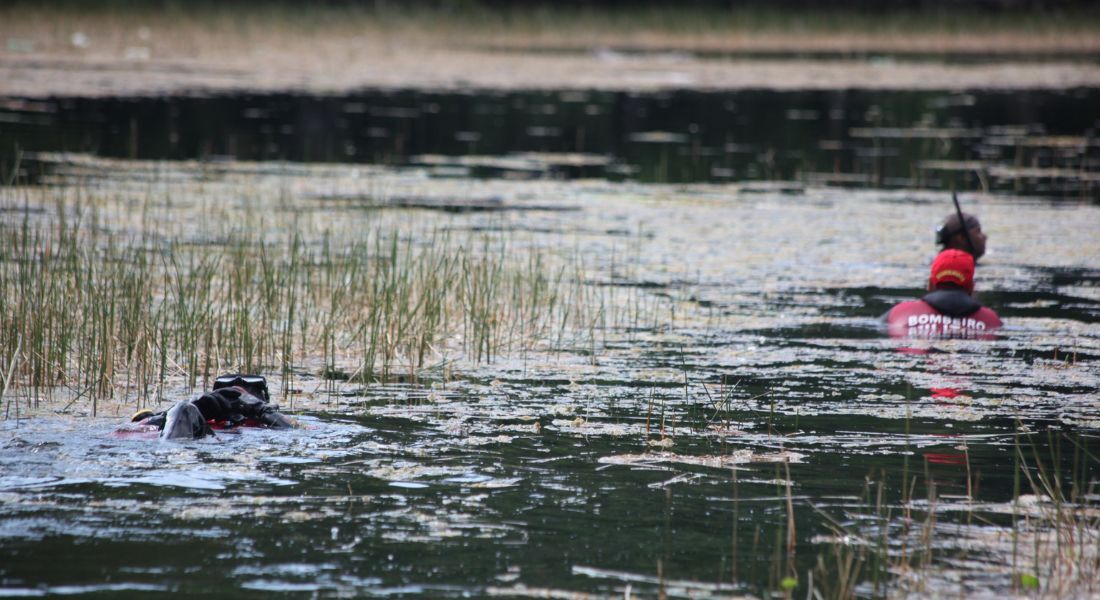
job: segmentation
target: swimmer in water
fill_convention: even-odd
[[[167,411],[155,413],[149,410],[138,411],[131,419],[131,427],[118,433],[145,432],[159,431],[160,439],[197,439],[213,434],[213,430],[234,428],[240,426],[258,426],[283,429],[295,427],[293,423],[278,411],[276,406],[269,403],[269,394],[265,378],[255,375],[235,375],[222,375],[216,379],[211,391],[189,401],[181,401]]]
[[[987,237],[982,230],[980,222],[976,216],[967,213],[957,212],[948,216],[936,230],[936,241],[942,250],[953,249],[960,250],[971,254],[975,262],[985,254]],[[964,223],[965,227],[959,224]]]
[[[955,249],[948,249],[939,253],[932,264],[928,284],[928,293],[919,300],[903,302],[893,307],[887,315],[888,332],[893,337],[940,338],[992,338],[992,332],[1001,326],[1001,320],[994,311],[984,306],[973,297],[974,287],[974,259],[969,253]]]

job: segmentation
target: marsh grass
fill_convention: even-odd
[[[591,289],[579,262],[528,244],[521,247],[506,234],[457,233],[429,224],[319,209],[311,222],[294,200],[276,200],[258,191],[200,182],[152,192],[86,182],[49,190],[6,189],[0,244],[0,362],[5,392],[21,394],[32,408],[56,396],[95,407],[104,398],[137,398],[138,403],[160,399],[169,381],[184,381],[188,390],[203,387],[220,372],[243,371],[281,374],[285,389],[296,375],[318,376],[364,383],[395,380],[414,382],[453,374],[450,365],[484,363],[526,352],[583,348],[594,355],[610,319],[656,319],[630,310],[607,311],[608,292]],[[228,190],[241,197],[231,204],[210,199]],[[267,211],[273,202],[287,204],[285,214]]]
[[[1007,502],[981,501],[967,464],[967,496],[963,503],[945,499],[929,473],[925,471],[926,498],[915,502],[911,493],[916,481],[902,482],[903,501],[896,505],[886,499],[887,490],[894,487],[885,471],[867,478],[860,507],[839,518],[811,505],[833,533],[808,576],[812,598],[965,596],[990,584],[953,579],[951,564],[985,564],[985,575],[998,583],[998,588],[1014,594],[1048,598],[1092,597],[1100,588],[1100,511],[1095,493],[1095,475],[1100,459],[1088,449],[1086,436],[1049,432],[1015,436],[1012,499]]]

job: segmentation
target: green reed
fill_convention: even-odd
[[[813,506],[835,537],[817,557],[815,567],[808,575],[812,596],[823,598],[852,598],[870,593],[871,597],[957,595],[935,581],[937,569],[945,562],[976,560],[988,563],[990,572],[1003,574],[1003,586],[1021,594],[1034,594],[1044,597],[1081,597],[1094,595],[1100,587],[1100,518],[1096,504],[1096,471],[1100,458],[1089,450],[1086,436],[1054,432],[1022,434],[1018,431],[1014,436],[1012,490],[1008,513],[983,507],[968,469],[966,505],[951,509],[960,516],[947,521],[938,509],[944,501],[928,469],[924,470],[926,497],[923,503],[914,503],[909,483],[902,479],[900,506],[885,500],[885,491],[892,486],[887,472],[866,478],[860,505],[841,520]],[[973,528],[980,523],[987,544],[972,544],[965,548],[945,542],[958,536],[957,527]],[[1068,445],[1073,455],[1062,455]],[[999,529],[999,540],[989,533]]]
[[[311,238],[294,226],[276,228],[280,233],[242,226],[237,218],[220,227],[217,213],[200,215],[202,235],[180,227],[153,226],[183,209],[163,200],[142,199],[140,234],[112,221],[123,218],[126,208],[110,197],[93,200],[63,192],[46,212],[26,210],[17,222],[1,222],[0,259],[0,363],[12,375],[2,381],[7,390],[21,389],[35,398],[65,390],[68,398],[158,397],[169,381],[185,381],[189,388],[206,384],[217,372],[234,371],[340,373],[366,383],[401,376],[415,379],[427,365],[440,359],[488,362],[505,353],[535,349],[554,333],[591,327],[598,310],[580,304],[598,300],[583,293],[583,278],[539,248],[514,249],[506,236],[456,235],[431,228],[396,230],[380,225],[370,226],[350,241],[326,231]]]

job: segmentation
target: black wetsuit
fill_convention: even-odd
[[[155,426],[161,431],[160,437],[164,439],[196,439],[212,435],[215,427],[219,429],[236,427],[242,425],[255,425],[276,428],[292,428],[293,424],[272,405],[239,387],[228,387],[215,390],[189,401],[181,401],[167,411],[134,418],[142,424]]]
[[[975,313],[984,306],[963,289],[953,288],[946,288],[932,291],[920,298],[942,314],[954,317],[965,317]]]

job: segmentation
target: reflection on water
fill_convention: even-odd
[[[1094,52],[1055,51],[1044,51],[1031,48],[1003,49],[997,53],[981,49],[954,48],[949,52],[937,53],[928,48],[907,51],[902,49],[887,50],[833,49],[806,50],[782,49],[688,49],[672,46],[665,48],[651,43],[634,45],[625,43],[596,47],[572,45],[530,44],[512,40],[486,45],[483,49],[491,52],[558,55],[567,54],[593,54],[606,60],[640,57],[662,58],[670,62],[692,59],[750,59],[776,61],[804,61],[855,60],[888,65],[893,62],[929,62],[939,64],[1008,64],[1056,62],[1093,63],[1100,61]]]
[[[913,497],[925,498],[927,482],[935,482],[942,527],[966,525],[969,487],[980,479],[983,520],[1010,515],[1015,427],[1008,417],[974,422],[936,407],[916,389],[892,402],[918,413],[911,419],[892,418],[867,398],[852,412],[803,410],[754,408],[750,386],[707,397],[701,381],[684,390],[636,387],[615,381],[541,386],[518,380],[485,385],[460,382],[444,397],[416,388],[370,390],[339,419],[331,415],[303,419],[310,429],[296,432],[251,431],[188,444],[115,440],[107,435],[113,423],[6,422],[0,456],[7,475],[0,479],[2,576],[7,592],[64,593],[174,591],[216,591],[227,586],[269,591],[452,597],[489,594],[541,597],[548,590],[653,596],[663,589],[670,597],[728,597],[767,588],[782,546],[774,534],[785,526],[788,480],[797,527],[797,562],[805,570],[833,533],[818,511],[845,522],[861,535],[874,536],[855,516],[863,507],[865,477],[886,477],[886,502],[897,503],[906,478],[918,478]],[[1005,588],[1009,578],[985,575],[986,562],[965,567],[966,589]],[[850,385],[819,378],[819,395],[843,393]],[[901,520],[885,523],[899,536],[908,535]],[[47,556],[65,561],[61,571],[43,560]],[[987,564],[998,566],[1003,557],[994,551]],[[954,534],[936,542],[967,543]],[[652,404],[660,416],[645,424]],[[914,512],[929,510],[918,500]]]
[[[290,432],[250,430],[186,444],[120,440],[108,435],[118,420],[56,417],[0,422],[0,593],[145,595],[151,592],[222,593],[227,589],[326,595],[567,597],[571,595],[702,598],[763,596],[792,571],[804,587],[818,555],[874,540],[889,561],[929,546],[932,571],[916,584],[941,595],[1002,595],[1014,587],[1013,540],[1040,540],[1051,503],[1025,480],[1026,504],[1012,503],[1017,459],[1060,466],[1056,478],[1086,486],[1096,481],[1098,465],[1078,449],[1095,446],[1100,382],[1100,271],[1099,207],[1092,203],[1049,203],[1012,196],[961,195],[992,237],[977,276],[983,301],[998,310],[1008,325],[995,342],[952,340],[914,345],[888,339],[878,319],[894,302],[917,295],[932,253],[931,231],[951,206],[944,193],[754,184],[645,185],[621,182],[435,178],[436,164],[409,168],[251,164],[164,164],[53,157],[48,182],[60,190],[75,183],[101,201],[102,227],[130,228],[132,197],[152,198],[150,228],[171,220],[158,215],[218,205],[227,217],[293,213],[303,235],[348,239],[376,218],[411,219],[436,228],[510,235],[518,246],[532,245],[586,258],[583,275],[606,309],[601,321],[538,352],[454,370],[451,380],[428,372],[422,386],[319,381],[315,369],[296,372],[296,387],[324,390],[301,418],[307,428]],[[6,197],[0,217],[7,228],[61,211],[48,189],[28,188]],[[184,241],[203,241],[204,230],[180,218]],[[924,542],[924,524],[938,532]]]
[[[604,178],[650,182],[792,180],[860,187],[966,189],[1092,199],[1100,197],[1096,106],[1100,101],[1095,89],[1063,91],[987,92],[754,91],[647,94],[599,92],[367,92],[341,97],[275,95],[110,99],[0,100],[0,175],[11,175],[16,150],[90,152],[105,156],[157,159],[219,159],[313,161],[427,165],[438,176]],[[38,172],[32,163],[24,163],[30,178]]]

